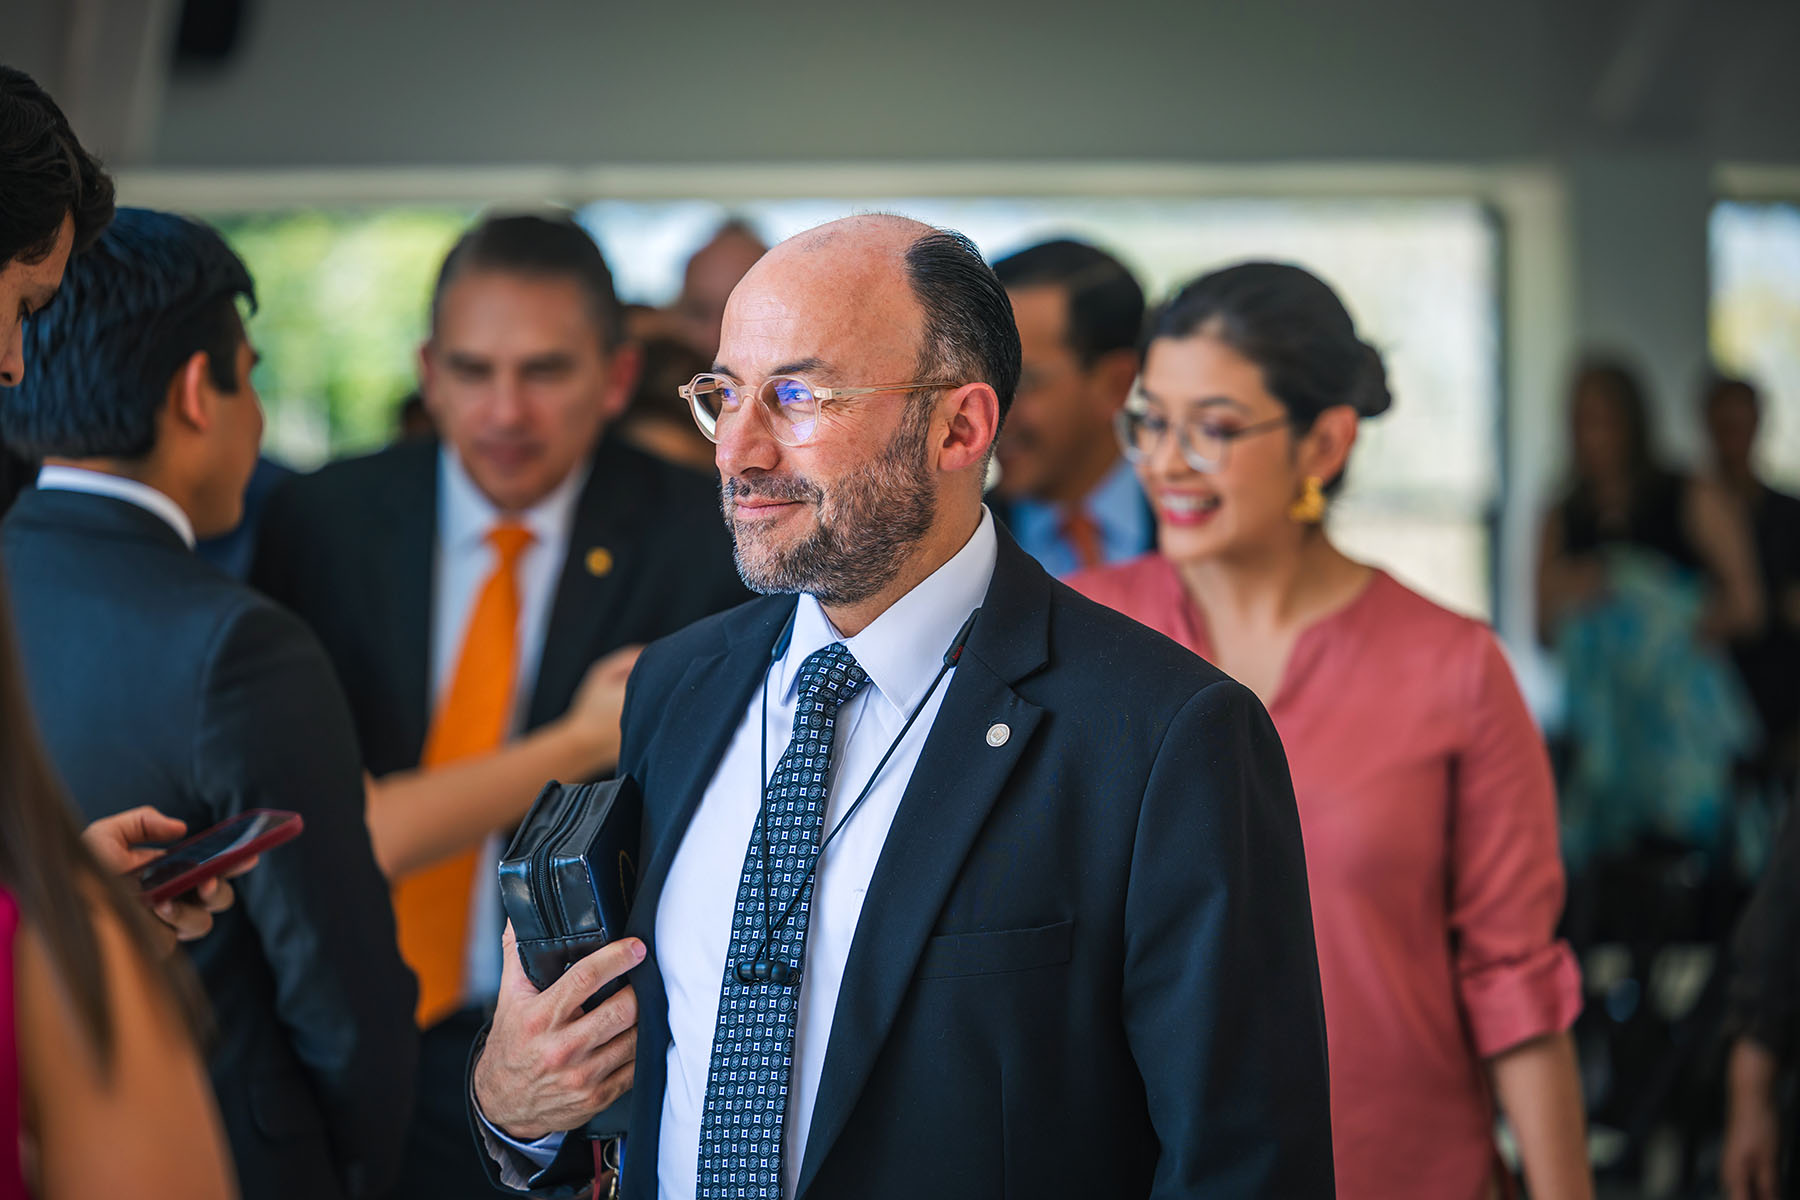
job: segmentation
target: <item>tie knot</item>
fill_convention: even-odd
[[[502,566],[509,569],[516,563],[520,555],[535,539],[531,530],[522,524],[508,521],[496,524],[487,532],[486,539],[500,557]]]
[[[855,695],[868,681],[868,676],[842,642],[835,642],[809,655],[801,667],[798,683],[800,701],[829,705],[834,710]]]

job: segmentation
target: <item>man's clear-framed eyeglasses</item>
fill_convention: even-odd
[[[1273,431],[1291,425],[1286,416],[1242,426],[1227,425],[1207,413],[1171,418],[1157,409],[1140,390],[1130,397],[1115,419],[1115,428],[1124,456],[1135,465],[1155,455],[1164,438],[1173,431],[1183,460],[1195,471],[1210,474],[1224,469],[1232,443],[1242,438]]]
[[[825,405],[879,393],[900,393],[960,386],[952,383],[923,381],[859,387],[824,387],[812,385],[798,376],[780,375],[767,378],[752,392],[745,384],[726,375],[702,373],[676,390],[688,402],[697,424],[708,439],[717,444],[724,432],[750,401],[761,410],[776,441],[793,448],[804,444],[814,437]]]

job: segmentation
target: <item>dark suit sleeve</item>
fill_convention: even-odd
[[[276,485],[267,498],[258,526],[248,580],[253,587],[281,603],[291,606],[293,601],[293,572],[297,567],[294,539],[294,528],[298,510],[294,500],[296,487],[300,485],[300,478],[288,478]]]
[[[1300,828],[1283,750],[1268,716],[1250,692],[1227,679],[1197,693],[1172,720],[1153,767],[1141,808],[1127,893],[1123,995],[1126,1033],[1144,1081],[1151,1119],[1161,1147],[1152,1189],[1154,1197],[1282,1197],[1293,1200],[1334,1195],[1325,1033]]]
[[[346,706],[323,652],[296,617],[258,601],[228,620],[212,649],[204,676],[200,731],[195,744],[195,775],[207,805],[222,816],[259,806],[300,811],[306,828],[296,841],[272,851],[237,886],[245,915],[256,930],[275,978],[277,1012],[325,1114],[338,1170],[349,1196],[379,1195],[394,1179],[410,1114],[417,1042],[413,1018],[415,983],[398,956],[390,897],[375,862],[364,818],[364,792],[358,753]]]

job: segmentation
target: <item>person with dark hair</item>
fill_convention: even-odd
[[[24,377],[22,336],[26,319],[51,303],[70,255],[89,246],[113,216],[112,181],[76,140],[56,104],[24,73],[0,65],[0,247],[22,247],[10,258],[0,257],[0,362],[0,386],[16,386]],[[84,833],[90,853],[108,870],[122,874],[145,860],[144,844],[177,840],[187,831],[184,823],[148,808],[97,819]],[[211,928],[213,915],[231,906],[235,892],[225,879],[211,879],[186,896],[160,902],[151,910],[183,941],[204,936]],[[37,476],[39,464],[0,442],[0,516]],[[69,235],[64,246],[60,231],[48,253],[38,253],[54,220]],[[254,858],[233,873],[240,874],[254,866]]]
[[[240,885],[243,902],[190,950],[219,1022],[210,1068],[241,1180],[249,1196],[324,1198],[380,1195],[391,1179],[411,1098],[413,985],[397,955],[391,911],[363,818],[363,786],[349,714],[319,644],[293,616],[194,556],[194,541],[236,523],[264,424],[250,372],[255,359],[237,305],[254,294],[247,270],[210,227],[168,214],[126,208],[94,246],[70,263],[57,306],[31,322],[27,348],[35,363],[23,386],[0,394],[0,433],[46,462],[35,488],[23,494],[0,528],[0,547],[13,587],[26,684],[51,756],[77,805],[91,818],[150,803],[199,830],[254,807],[297,810],[306,819],[303,837],[267,857]]]
[[[179,965],[167,961],[143,906],[85,847],[51,764],[45,759],[19,678],[10,614],[0,593],[0,854],[0,1079],[0,1197],[58,1200],[125,1194],[157,1200],[223,1200],[236,1194],[220,1118],[197,1050],[198,1010]]]
[[[683,388],[700,426],[714,442],[739,573],[763,599],[700,623],[644,651],[625,710],[621,769],[643,787],[646,862],[627,932],[538,993],[509,952],[499,1003],[469,1080],[482,1138],[503,1182],[544,1195],[583,1195],[594,1169],[585,1138],[567,1135],[628,1089],[622,1196],[885,1198],[917,1195],[1323,1197],[1333,1195],[1324,1037],[1298,824],[1278,739],[1254,697],[1193,656],[1059,585],[996,524],[980,500],[991,450],[1019,379],[1019,340],[1002,284],[966,237],[897,217],[864,215],[831,223],[778,245],[745,276],[727,304],[718,362]],[[630,970],[631,985],[583,1015],[593,987]]]
[[[1297,265],[1250,261],[1205,275],[1183,287],[1150,320],[1142,381],[1119,422],[1119,436],[1158,512],[1158,551],[1132,562],[1071,577],[1071,586],[1179,641],[1264,697],[1288,754],[1305,842],[1330,1052],[1331,1111],[1338,1194],[1348,1200],[1484,1200],[1496,1185],[1495,1101],[1512,1123],[1531,1196],[1589,1196],[1581,1097],[1569,1029],[1581,1004],[1578,969],[1567,947],[1553,938],[1563,893],[1553,782],[1546,753],[1494,635],[1337,550],[1324,526],[1329,499],[1341,484],[1360,421],[1391,406],[1384,366],[1329,285]]]
[[[292,481],[269,501],[252,580],[303,617],[322,639],[350,701],[365,766],[376,777],[368,812],[378,854],[391,872],[402,953],[420,979],[418,1103],[396,1195],[438,1199],[493,1194],[470,1144],[462,1081],[472,1040],[488,1015],[501,979],[501,919],[496,867],[504,833],[523,816],[536,789],[441,787],[449,763],[477,772],[551,750],[545,741],[567,711],[601,713],[611,734],[603,761],[588,760],[586,773],[605,774],[617,752],[617,717],[636,647],[745,598],[717,519],[715,485],[605,436],[629,397],[639,358],[626,342],[610,271],[594,240],[566,214],[525,214],[488,217],[463,235],[445,258],[432,295],[430,335],[420,351],[421,391],[442,439],[402,443]]]
[[[631,400],[619,422],[619,435],[636,447],[669,462],[703,472],[710,477],[714,468],[713,447],[695,425],[686,403],[679,394],[679,388],[696,375],[709,369],[713,361],[683,341],[659,336],[642,342],[643,367]]]
[[[1762,589],[1765,626],[1759,633],[1733,638],[1731,652],[1759,716],[1762,729],[1761,746],[1752,765],[1756,775],[1792,798],[1800,768],[1800,659],[1800,498],[1773,488],[1761,479],[1752,460],[1762,416],[1762,399],[1754,383],[1721,376],[1711,381],[1704,393],[1702,414],[1710,443],[1712,476],[1750,534]]]
[[[1647,396],[1636,372],[1620,359],[1592,358],[1576,369],[1571,390],[1572,484],[1542,523],[1537,585],[1539,633],[1556,652],[1564,682],[1568,759],[1562,783],[1566,854],[1580,869],[1575,908],[1584,917],[1618,887],[1599,884],[1596,872],[1651,851],[1670,863],[1695,850],[1722,862],[1731,820],[1731,787],[1737,761],[1755,748],[1755,714],[1725,651],[1732,640],[1758,634],[1764,621],[1763,597],[1748,529],[1716,480],[1684,476],[1658,464]],[[1662,936],[1655,930],[1640,930],[1646,945]],[[1631,920],[1640,912],[1607,904]]]
[[[1086,243],[1064,239],[1038,244],[996,261],[994,269],[1008,291],[1021,337],[1022,367],[1018,397],[996,444],[1000,476],[991,504],[1022,546],[1056,576],[1138,556],[1154,545],[1154,518],[1130,463],[1121,456],[1111,428],[1140,366],[1137,347],[1145,311],[1143,290],[1127,268],[1110,254]]]
[[[1800,823],[1793,803],[1800,756],[1800,570],[1800,499],[1772,488],[1759,477],[1752,460],[1762,413],[1762,399],[1754,383],[1720,376],[1706,387],[1702,405],[1716,479],[1750,530],[1760,569],[1767,623],[1762,634],[1733,641],[1732,654],[1762,723],[1762,746],[1750,766],[1753,780],[1786,805],[1785,827],[1735,933],[1725,1029],[1731,1046],[1727,1070],[1728,1105],[1720,1172],[1728,1200],[1764,1200],[1800,1196],[1800,1169],[1795,1168],[1795,1146],[1800,1144],[1800,1111],[1789,1101],[1784,1127],[1781,1099],[1783,1078],[1791,1079],[1800,1049]]]
[[[732,289],[769,248],[752,226],[743,218],[731,218],[722,223],[685,263],[681,291],[671,306],[663,309],[634,306],[629,314],[632,337],[646,343],[664,338],[682,344],[711,363],[718,346],[723,310]]]
[[[16,386],[24,376],[22,324],[53,301],[69,256],[91,244],[112,217],[114,189],[110,177],[80,144],[57,104],[25,73],[0,64],[0,246],[0,386]],[[0,514],[35,475],[36,463],[0,443]]]

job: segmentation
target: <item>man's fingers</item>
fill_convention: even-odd
[[[212,915],[204,906],[178,901],[167,901],[156,906],[155,915],[165,924],[173,929],[179,941],[192,941],[206,935],[212,928]]]
[[[538,996],[538,990],[525,973],[517,952],[517,941],[510,919],[505,925],[501,939],[502,959],[501,994],[518,993],[532,997]]]
[[[121,813],[115,818],[119,823],[119,829],[127,843],[158,842],[173,840],[185,834],[187,827],[185,822],[166,815],[150,806],[141,806]]]
[[[209,913],[218,913],[229,909],[234,902],[235,894],[230,884],[221,879],[216,878],[204,882],[197,890],[197,898],[199,905]]]
[[[583,1014],[571,1025],[571,1034],[584,1045],[591,1047],[602,1046],[635,1026],[638,1015],[634,989],[628,984],[599,1005],[591,1012]]]
[[[260,863],[260,855],[254,855],[234,866],[221,877],[228,880],[245,874],[254,869]]]
[[[580,1013],[581,1005],[601,987],[637,965],[645,956],[645,944],[637,938],[623,938],[610,943],[573,964],[557,982],[544,992],[545,996],[554,1000],[560,1012],[572,1020]]]

